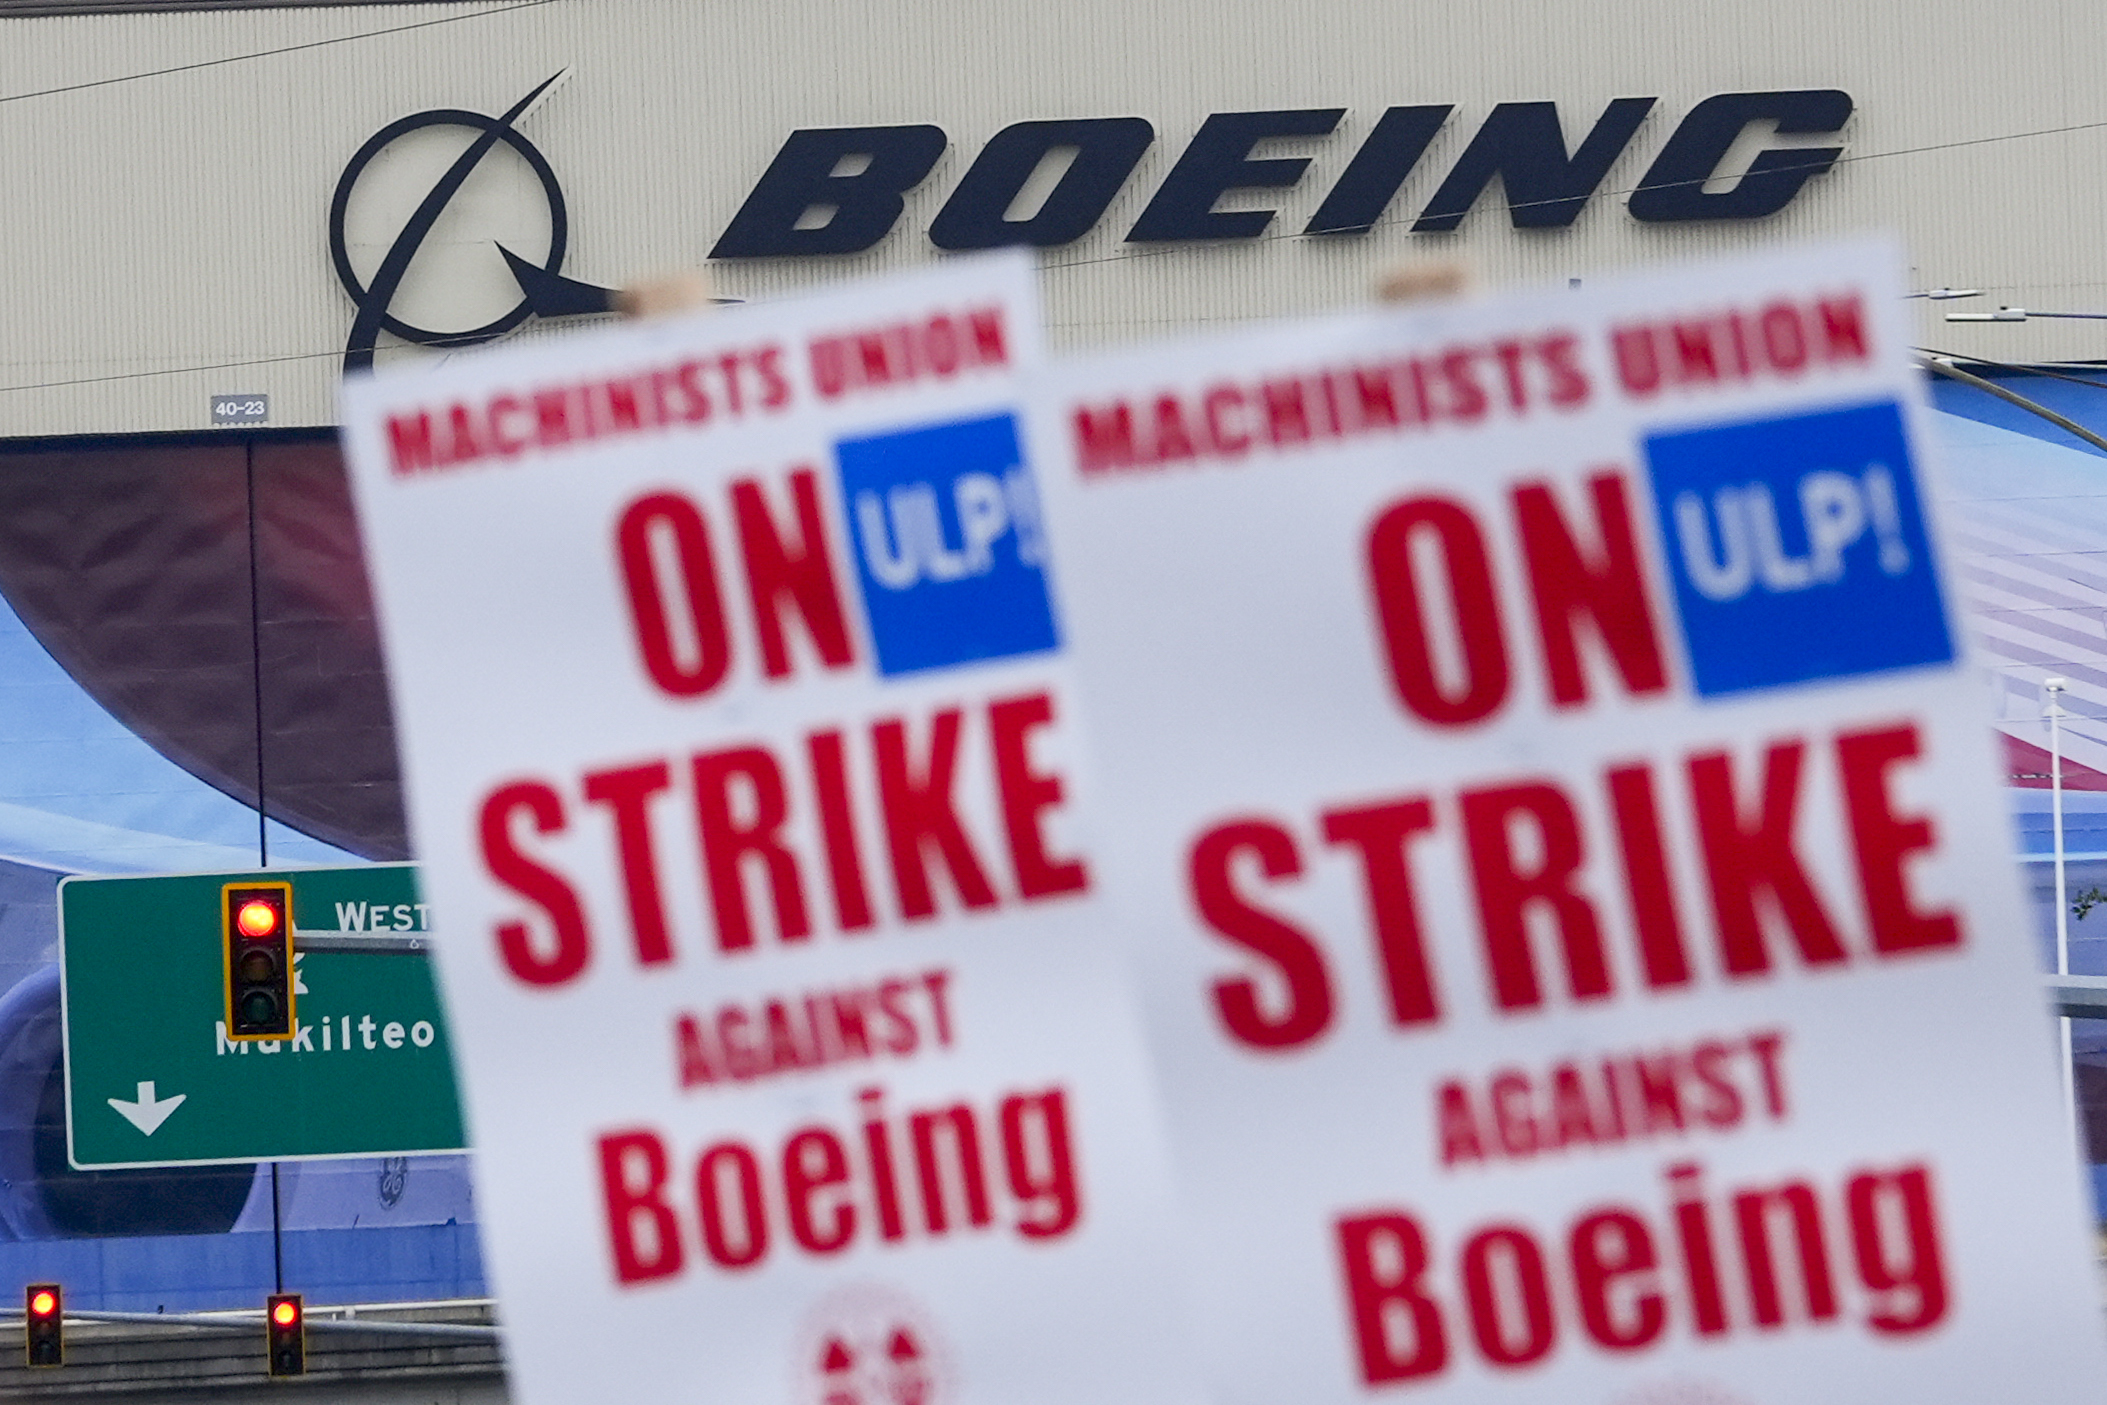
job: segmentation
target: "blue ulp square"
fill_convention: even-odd
[[[1654,435],[1644,445],[1661,536],[1696,691],[1709,696],[1949,662],[1955,654],[1937,566],[1925,528],[1919,486],[1897,405],[1886,401],[1851,408]]]
[[[1059,645],[1044,569],[1047,551],[1033,481],[1022,459],[1013,416],[1003,415],[839,442],[836,446],[837,467],[866,615],[881,674],[890,676],[953,665],[1050,651]]]

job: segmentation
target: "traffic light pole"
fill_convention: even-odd
[[[252,439],[245,447],[245,474],[248,540],[249,603],[252,664],[252,684],[255,728],[256,802],[258,832],[259,868],[268,868],[268,817],[266,799],[264,693],[260,615],[260,579],[258,537],[257,490],[254,444]]]
[[[284,1294],[282,1251],[282,1238],[279,1189],[279,1163],[273,1160],[271,1168],[272,1210],[272,1229],[274,1268],[274,1293]]]
[[[261,645],[257,492],[254,441],[245,446],[245,472],[252,680],[256,746],[255,750],[258,834],[258,867],[268,868],[268,819],[265,784],[265,735],[263,670]],[[274,1293],[284,1294],[279,1175],[279,1163],[271,1162]],[[290,935],[292,917],[289,901],[284,921]]]

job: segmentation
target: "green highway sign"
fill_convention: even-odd
[[[445,1027],[428,957],[429,921],[411,864],[143,877],[74,877],[61,881],[59,899],[69,1158],[77,1169],[97,1169],[455,1151],[467,1145]],[[279,1040],[228,1039],[222,893],[227,883],[291,882],[296,973],[293,1035]]]

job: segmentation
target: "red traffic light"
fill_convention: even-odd
[[[225,1026],[229,1040],[276,1040],[295,1034],[293,960],[294,919],[291,883],[280,881],[231,882],[222,887],[222,914],[225,943]]]
[[[271,1377],[303,1376],[305,1369],[304,1310],[302,1296],[298,1294],[276,1294],[268,1297],[265,1320],[267,1340],[267,1372]]]
[[[25,1286],[25,1363],[31,1367],[57,1367],[63,1364],[64,1349],[63,1340],[62,1288],[56,1283],[34,1283]]]

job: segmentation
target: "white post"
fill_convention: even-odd
[[[2045,714],[2050,728],[2053,846],[2056,916],[2056,971],[2059,977],[2069,975],[2069,904],[2067,895],[2060,739],[2060,719],[2065,715],[2059,700],[2068,686],[2064,677],[2050,677],[2043,684],[2046,700]],[[2080,1142],[2073,1063],[2073,1035],[2071,1019],[2066,1016],[2059,1019],[2062,1082],[2066,1106],[2067,1124],[2074,1142]],[[2080,1155],[2086,1150],[2079,1144]]]

